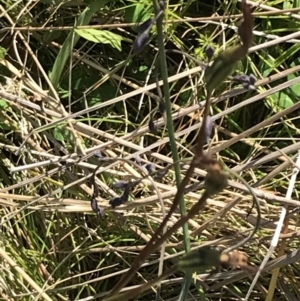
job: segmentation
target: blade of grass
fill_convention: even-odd
[[[70,32],[67,37],[63,45],[58,54],[54,64],[52,70],[49,75],[49,77],[55,89],[57,89],[60,79],[66,63],[70,55],[72,48],[71,50],[72,44],[74,48],[75,47],[80,37],[79,35],[75,34],[73,40],[73,32]],[[84,25],[88,25],[94,13],[96,12],[106,4],[113,0],[102,0],[100,1],[96,1],[87,6],[85,10],[81,13],[76,22],[77,26]]]

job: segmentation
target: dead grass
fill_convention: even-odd
[[[19,1],[10,10],[8,1],[1,8],[0,14],[5,28],[0,31],[3,45],[9,51],[1,62],[0,117],[0,154],[1,256],[0,295],[2,300],[99,300],[106,295],[144,247],[170,207],[177,190],[172,168],[161,182],[155,181],[161,195],[160,199],[153,185],[146,178],[134,191],[129,202],[116,209],[111,209],[107,201],[121,193],[111,185],[120,180],[135,179],[142,176],[141,171],[126,163],[109,164],[100,169],[97,182],[101,192],[99,204],[106,212],[104,219],[98,219],[92,211],[90,204],[92,189],[89,181],[92,173],[99,163],[93,152],[99,151],[108,157],[134,159],[138,153],[144,164],[151,162],[159,168],[172,163],[164,117],[155,118],[155,123],[159,131],[159,137],[149,133],[148,120],[158,98],[154,77],[147,74],[155,60],[155,41],[151,42],[143,56],[130,58],[131,44],[136,34],[128,24],[116,26],[119,21],[125,23],[121,3],[110,3],[94,14],[89,24],[97,24],[105,21],[106,27],[123,36],[122,53],[107,45],[95,44],[82,39],[72,48],[57,87],[53,85],[48,75],[70,29],[85,6],[74,2],[62,2],[57,6],[42,1],[23,3]],[[259,266],[268,250],[283,206],[287,206],[287,217],[280,243],[285,248],[278,253],[276,249],[258,281],[249,300],[264,300],[267,295],[272,272],[276,267],[280,267],[274,300],[299,300],[299,252],[298,201],[299,181],[296,181],[291,200],[285,197],[294,166],[282,152],[295,161],[299,147],[299,106],[295,88],[300,82],[297,54],[298,32],[291,35],[290,27],[268,28],[259,13],[272,11],[268,2],[257,11],[256,44],[250,52],[249,58],[238,67],[241,72],[258,76],[257,91],[247,91],[228,82],[219,88],[213,101],[212,115],[215,122],[214,133],[211,143],[211,152],[215,154],[253,186],[261,204],[262,214],[261,228],[253,240],[240,250],[248,254],[251,266]],[[232,179],[224,191],[208,201],[204,211],[189,223],[191,245],[194,249],[204,245],[232,245],[251,230],[257,217],[255,210],[247,217],[252,202],[244,185]],[[201,124],[203,82],[201,68],[188,58],[169,54],[168,58],[174,126],[180,158],[191,157],[193,143]],[[179,19],[174,18],[174,30],[168,29],[170,41],[183,51],[196,52],[190,41],[192,34],[202,34],[201,38],[229,46],[233,41],[220,21],[209,17],[199,23],[194,20],[185,21],[171,4],[170,9]],[[246,294],[254,277],[239,270],[223,270],[209,276],[205,281],[205,300],[241,300]],[[157,276],[159,264],[163,262],[164,270],[172,266],[184,252],[182,231],[180,230],[165,244],[162,259],[159,253],[153,253],[126,289],[151,280]],[[187,211],[202,196],[205,171],[197,169],[185,196]],[[163,300],[177,300],[180,293],[183,274],[179,272],[162,282],[160,295]],[[197,275],[190,291],[189,300],[202,299],[201,284],[206,275]],[[289,107],[275,101],[276,92],[292,93],[293,102]],[[154,300],[156,288],[154,287],[136,300]],[[224,14],[238,14],[233,3],[229,1],[228,10],[221,9]],[[299,13],[294,10],[289,24],[299,26]],[[268,73],[268,69],[273,57],[282,60]],[[179,210],[171,218],[167,227],[172,226],[180,217]],[[281,35],[282,39],[259,36],[264,33]],[[66,26],[65,30],[50,32],[51,26]],[[203,42],[196,47],[203,56]],[[184,4],[181,9],[187,9],[190,15],[192,7]],[[278,12],[277,18],[284,16],[284,12]],[[28,24],[36,29],[25,29]],[[215,8],[203,5],[209,11]],[[138,70],[147,66],[146,72]],[[283,39],[287,43],[280,46]]]

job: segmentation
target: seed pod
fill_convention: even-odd
[[[247,54],[248,50],[252,43],[252,34],[253,22],[252,18],[251,9],[247,5],[246,0],[242,0],[242,9],[244,20],[240,27],[238,31],[242,41],[242,45],[238,45],[231,47],[225,51],[218,55],[211,67],[206,68],[205,74],[206,82],[206,87],[209,94],[224,81],[227,77],[232,71],[238,61],[244,58]]]
[[[213,47],[209,45],[205,48],[205,53],[209,61],[211,60],[214,54],[214,52],[215,52]]]
[[[156,169],[154,164],[153,163],[149,163],[145,165],[145,167],[149,173],[150,174],[154,172],[155,172]]]
[[[126,203],[127,202],[129,198],[130,190],[129,186],[127,186],[124,191],[122,195],[121,194],[120,198],[122,202],[122,203]]]
[[[150,118],[148,125],[150,132],[156,135],[158,134],[157,128],[152,118]]]
[[[207,193],[210,195],[216,194],[222,191],[228,184],[228,182],[227,173],[223,171],[214,170],[210,170],[212,171],[209,171],[205,179],[205,181],[204,185]]]
[[[119,181],[115,183],[114,182],[113,187],[119,189],[126,188],[128,186],[128,182],[126,181]]]
[[[249,83],[250,80],[248,75],[244,74],[240,75],[237,75],[232,77],[232,79],[233,81],[241,84],[245,83]]]
[[[139,33],[142,33],[146,31],[149,31],[151,27],[153,24],[153,20],[154,19],[150,18],[148,19],[139,25],[138,29]]]
[[[113,209],[122,204],[122,201],[120,197],[116,197],[114,198],[110,200],[109,199],[109,203]]]
[[[139,54],[144,48],[148,42],[150,38],[150,35],[148,31],[144,31],[146,32],[142,32],[136,39],[134,43],[134,52],[137,54]]]
[[[104,210],[99,206],[95,195],[93,195],[91,201],[91,206],[92,210],[96,213],[99,218],[102,218],[104,215]]]
[[[227,77],[233,70],[238,61],[246,56],[247,50],[241,45],[230,47],[230,48],[218,55],[214,62],[213,62],[212,66],[207,67],[205,71],[206,87],[208,92],[210,93],[224,81]]]
[[[199,273],[207,271],[207,270],[220,265],[220,259],[222,252],[220,248],[210,246],[206,246],[194,251],[192,251],[180,259],[178,263],[178,266],[181,271],[193,273],[194,272],[199,272]]]
[[[242,84],[243,88],[248,90],[250,85],[250,83],[248,82],[243,82]]]
[[[254,86],[250,84],[250,79],[249,82],[243,82],[242,84],[244,89],[251,90],[255,90],[256,89],[255,86]]]

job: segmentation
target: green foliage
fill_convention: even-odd
[[[56,127],[54,130],[54,138],[59,141],[64,142],[65,140],[65,132],[63,128],[61,127]]]
[[[49,77],[54,87],[57,88],[63,71],[66,63],[73,49],[76,45],[79,39],[79,36],[75,34],[71,31],[65,41],[56,59],[52,70],[49,74]],[[103,0],[99,1],[96,1],[92,3],[81,13],[76,21],[76,26],[84,25],[88,25],[91,20],[92,16],[102,8],[110,0]]]
[[[295,0],[293,1],[283,1],[283,9],[299,8],[300,6],[300,2],[299,0]]]
[[[0,109],[2,110],[7,108],[8,106],[7,102],[3,99],[0,98]]]
[[[92,42],[99,43],[108,44],[122,52],[121,42],[122,40],[122,36],[106,30],[86,29],[75,29],[75,31],[78,35],[87,40]]]
[[[71,94],[73,98],[77,98],[82,97],[82,92],[96,84],[99,80],[99,72],[93,69],[86,69],[79,66],[73,69],[71,76],[72,87]],[[116,96],[116,87],[108,82],[105,82],[99,87],[93,90],[88,96],[87,101],[89,107],[93,106],[107,100],[111,99]],[[67,99],[71,96],[68,89],[69,83],[69,79],[67,76],[62,79],[60,95],[63,99]],[[82,110],[84,107],[84,102],[83,99],[80,103]]]
[[[125,22],[132,23],[140,23],[147,20],[153,16],[152,1],[150,0],[144,0],[142,1],[138,1],[126,7],[125,10],[124,18]],[[137,33],[137,27],[134,26],[133,28]]]
[[[0,60],[4,59],[6,53],[6,49],[0,46]]]

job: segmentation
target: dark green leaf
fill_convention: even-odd
[[[122,38],[123,37],[110,31],[105,30],[89,29],[75,29],[75,31],[78,35],[87,40],[93,42],[97,43],[108,44],[117,49],[122,52],[121,44]]]

